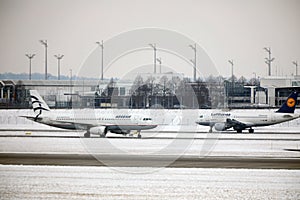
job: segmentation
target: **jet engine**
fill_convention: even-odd
[[[101,135],[99,136],[104,137],[106,134],[106,127],[104,126],[97,126],[99,127],[94,127],[90,128],[89,132],[94,135]]]
[[[224,123],[216,123],[214,126],[215,130],[219,131],[223,131],[226,130],[226,124]]]

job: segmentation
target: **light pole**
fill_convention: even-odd
[[[149,44],[149,46],[151,46],[153,48],[154,52],[154,75],[156,72],[156,52],[157,50],[155,42],[154,44]]]
[[[36,54],[25,54],[26,58],[27,56],[29,60],[29,80],[31,80],[31,66],[32,62],[31,61],[35,55]]]
[[[72,69],[70,69],[70,94],[69,105],[71,108],[72,104]]]
[[[233,60],[228,60],[228,61],[231,65],[231,72],[232,84],[234,82],[233,77],[233,68],[234,64]]]
[[[53,56],[56,57],[58,61],[58,80],[60,80],[60,60],[65,56],[63,55],[58,54]]]
[[[40,43],[45,46],[45,79],[46,81],[48,77],[47,74],[47,51],[48,45],[47,40],[40,40]]]
[[[189,46],[194,52],[194,60],[191,60],[194,65],[194,69],[193,74],[194,78],[194,82],[196,82],[196,56],[197,54],[196,43],[193,45],[189,45]]]
[[[298,76],[298,65],[297,61],[296,61],[291,62],[295,65],[296,71],[296,76]]]
[[[160,75],[161,73],[161,66],[162,62],[161,58],[160,58],[155,59],[159,62],[160,66],[159,70],[160,68]]]
[[[266,59],[265,57],[265,62],[268,66],[268,76],[271,76],[271,64],[274,60],[276,58],[271,58],[271,48],[269,47],[264,47],[263,49],[268,53],[268,57]]]
[[[101,79],[103,82],[103,60],[104,56],[103,58],[104,52],[104,48],[103,39],[101,42],[97,41],[96,44],[98,44],[101,49]]]
[[[234,90],[234,84],[233,69],[234,64],[233,60],[228,60],[228,61],[231,65],[231,70],[232,68],[231,73],[232,85],[231,86],[232,90],[231,91],[231,103],[232,105],[232,101]]]

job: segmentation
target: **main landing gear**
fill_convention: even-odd
[[[251,128],[247,131],[250,133],[254,133],[254,129],[252,128]],[[242,129],[237,129],[237,131],[236,129],[237,133],[242,133]]]
[[[100,132],[100,131],[97,133],[95,133],[101,137],[99,138],[105,138],[108,131],[106,127],[103,131],[104,132]],[[91,132],[89,129],[84,133],[84,137],[86,138],[90,138],[91,134]],[[93,134],[95,134],[94,132]]]
[[[90,138],[90,131],[86,131],[88,132],[84,133],[84,137],[86,138]]]

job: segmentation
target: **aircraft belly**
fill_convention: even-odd
[[[157,125],[112,125],[108,126],[108,129],[111,130],[142,130],[151,129],[157,127]]]
[[[208,126],[210,126],[214,123],[210,122],[198,122],[199,125]]]
[[[51,121],[53,122],[44,123],[46,124],[54,127],[66,129],[70,129],[73,130],[78,129],[73,123],[65,122],[60,122],[54,121],[56,122]]]
[[[264,117],[256,116],[252,116],[254,117],[242,118],[236,118],[236,120],[246,125],[246,127],[265,126],[266,125],[273,124],[270,120],[270,119]]]

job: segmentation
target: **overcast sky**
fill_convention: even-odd
[[[182,1],[166,0],[151,0],[147,1],[139,0],[126,0],[122,1],[110,0],[29,0],[0,0],[0,73],[9,72],[17,73],[28,72],[28,60],[24,53],[37,53],[33,61],[33,72],[44,73],[44,47],[39,43],[39,39],[47,39],[49,44],[48,57],[48,72],[57,75],[57,62],[53,55],[58,53],[63,55],[61,74],[68,75],[71,67],[75,75],[96,46],[95,41],[102,40],[106,41],[121,33],[139,28],[154,27],[176,31],[188,37],[193,40],[204,49],[214,63],[219,73],[224,76],[230,76],[229,58],[234,60],[234,73],[238,76],[254,77],[253,72],[262,77],[267,74],[267,67],[263,60],[267,55],[262,47],[271,47],[274,58],[272,75],[290,75],[296,71],[291,61],[297,60],[300,64],[300,0],[186,0]],[[108,70],[104,77],[116,77],[127,65],[121,62],[119,68]],[[149,50],[143,57],[145,63],[152,63],[153,53]],[[188,68],[179,68],[178,72],[184,73],[188,76],[192,76],[192,71]],[[165,65],[175,65],[163,58]],[[87,75],[96,77],[92,69]],[[126,62],[130,64],[130,58]]]

